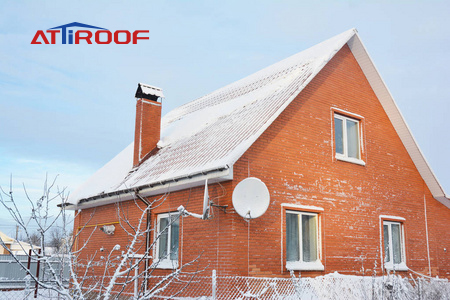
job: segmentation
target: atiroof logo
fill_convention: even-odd
[[[56,44],[58,39],[63,44],[78,44],[82,43],[89,44],[110,44],[113,42],[116,44],[137,44],[137,40],[148,40],[149,36],[141,36],[144,34],[149,32],[149,30],[136,30],[132,33],[127,30],[117,30],[113,32],[107,29],[99,27],[76,22],[54,27],[49,29],[44,32],[43,30],[38,30],[30,44]],[[82,29],[74,29],[76,28],[84,28]]]

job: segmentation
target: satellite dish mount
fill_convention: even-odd
[[[192,213],[188,211],[183,207],[185,206],[179,206],[177,210],[184,216],[191,216],[199,219],[206,220],[210,218],[210,212],[211,206],[217,207],[223,209],[224,213],[227,207],[228,206],[222,206],[216,205],[210,202],[209,198],[208,189],[208,181],[206,178],[205,185],[205,189],[203,203],[203,212],[200,216],[200,214]]]

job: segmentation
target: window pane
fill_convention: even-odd
[[[391,224],[392,228],[392,238],[393,246],[392,244],[393,251],[394,263],[401,263],[401,242],[400,225],[398,224]]]
[[[336,118],[334,119],[335,123],[335,139],[336,149],[336,153],[343,154],[344,154],[343,143],[343,121],[340,119]]]
[[[159,253],[158,258],[160,259],[164,259],[167,255],[168,234],[168,228],[166,228],[168,224],[168,219],[166,218],[161,218],[159,224],[159,232],[163,232],[160,235],[158,242],[159,242],[159,247],[158,251]]]
[[[172,222],[171,229],[171,238],[170,243],[171,247],[170,254],[170,259],[173,260],[178,260],[179,237],[179,220],[178,216],[172,216],[173,224]]]
[[[299,252],[299,230],[298,215],[294,214],[286,213],[286,251],[287,261],[299,261],[300,257]]]
[[[385,259],[384,257],[385,262],[390,262],[389,242],[389,236],[388,225],[384,224],[386,225],[383,225],[384,237],[384,245]]]
[[[347,138],[348,142],[347,147],[348,145],[348,157],[359,158],[359,149],[358,128],[358,123],[354,121],[348,120],[346,120],[347,134]]]
[[[303,261],[307,262],[316,261],[317,259],[317,235],[316,220],[316,216],[306,215],[302,215],[302,243],[303,257]]]

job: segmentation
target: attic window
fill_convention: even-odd
[[[361,159],[361,137],[360,120],[339,114],[335,113],[334,116],[334,125],[335,155],[336,159],[363,165],[366,163]]]

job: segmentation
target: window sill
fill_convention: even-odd
[[[392,263],[385,263],[384,267],[385,267],[386,271],[387,270],[393,271],[395,268],[395,271],[408,271],[409,269],[404,262],[401,263],[392,265]]]
[[[309,271],[323,271],[324,267],[322,263],[318,260],[317,261],[311,262],[290,261],[286,261],[286,269],[289,270]]]
[[[366,163],[362,160],[355,158],[347,157],[336,154],[335,158],[338,160],[352,163],[360,165],[365,166]]]
[[[171,270],[179,268],[178,267],[178,261],[174,260],[169,260],[165,259],[167,260],[155,260],[152,265],[152,268],[159,269],[171,269]]]

